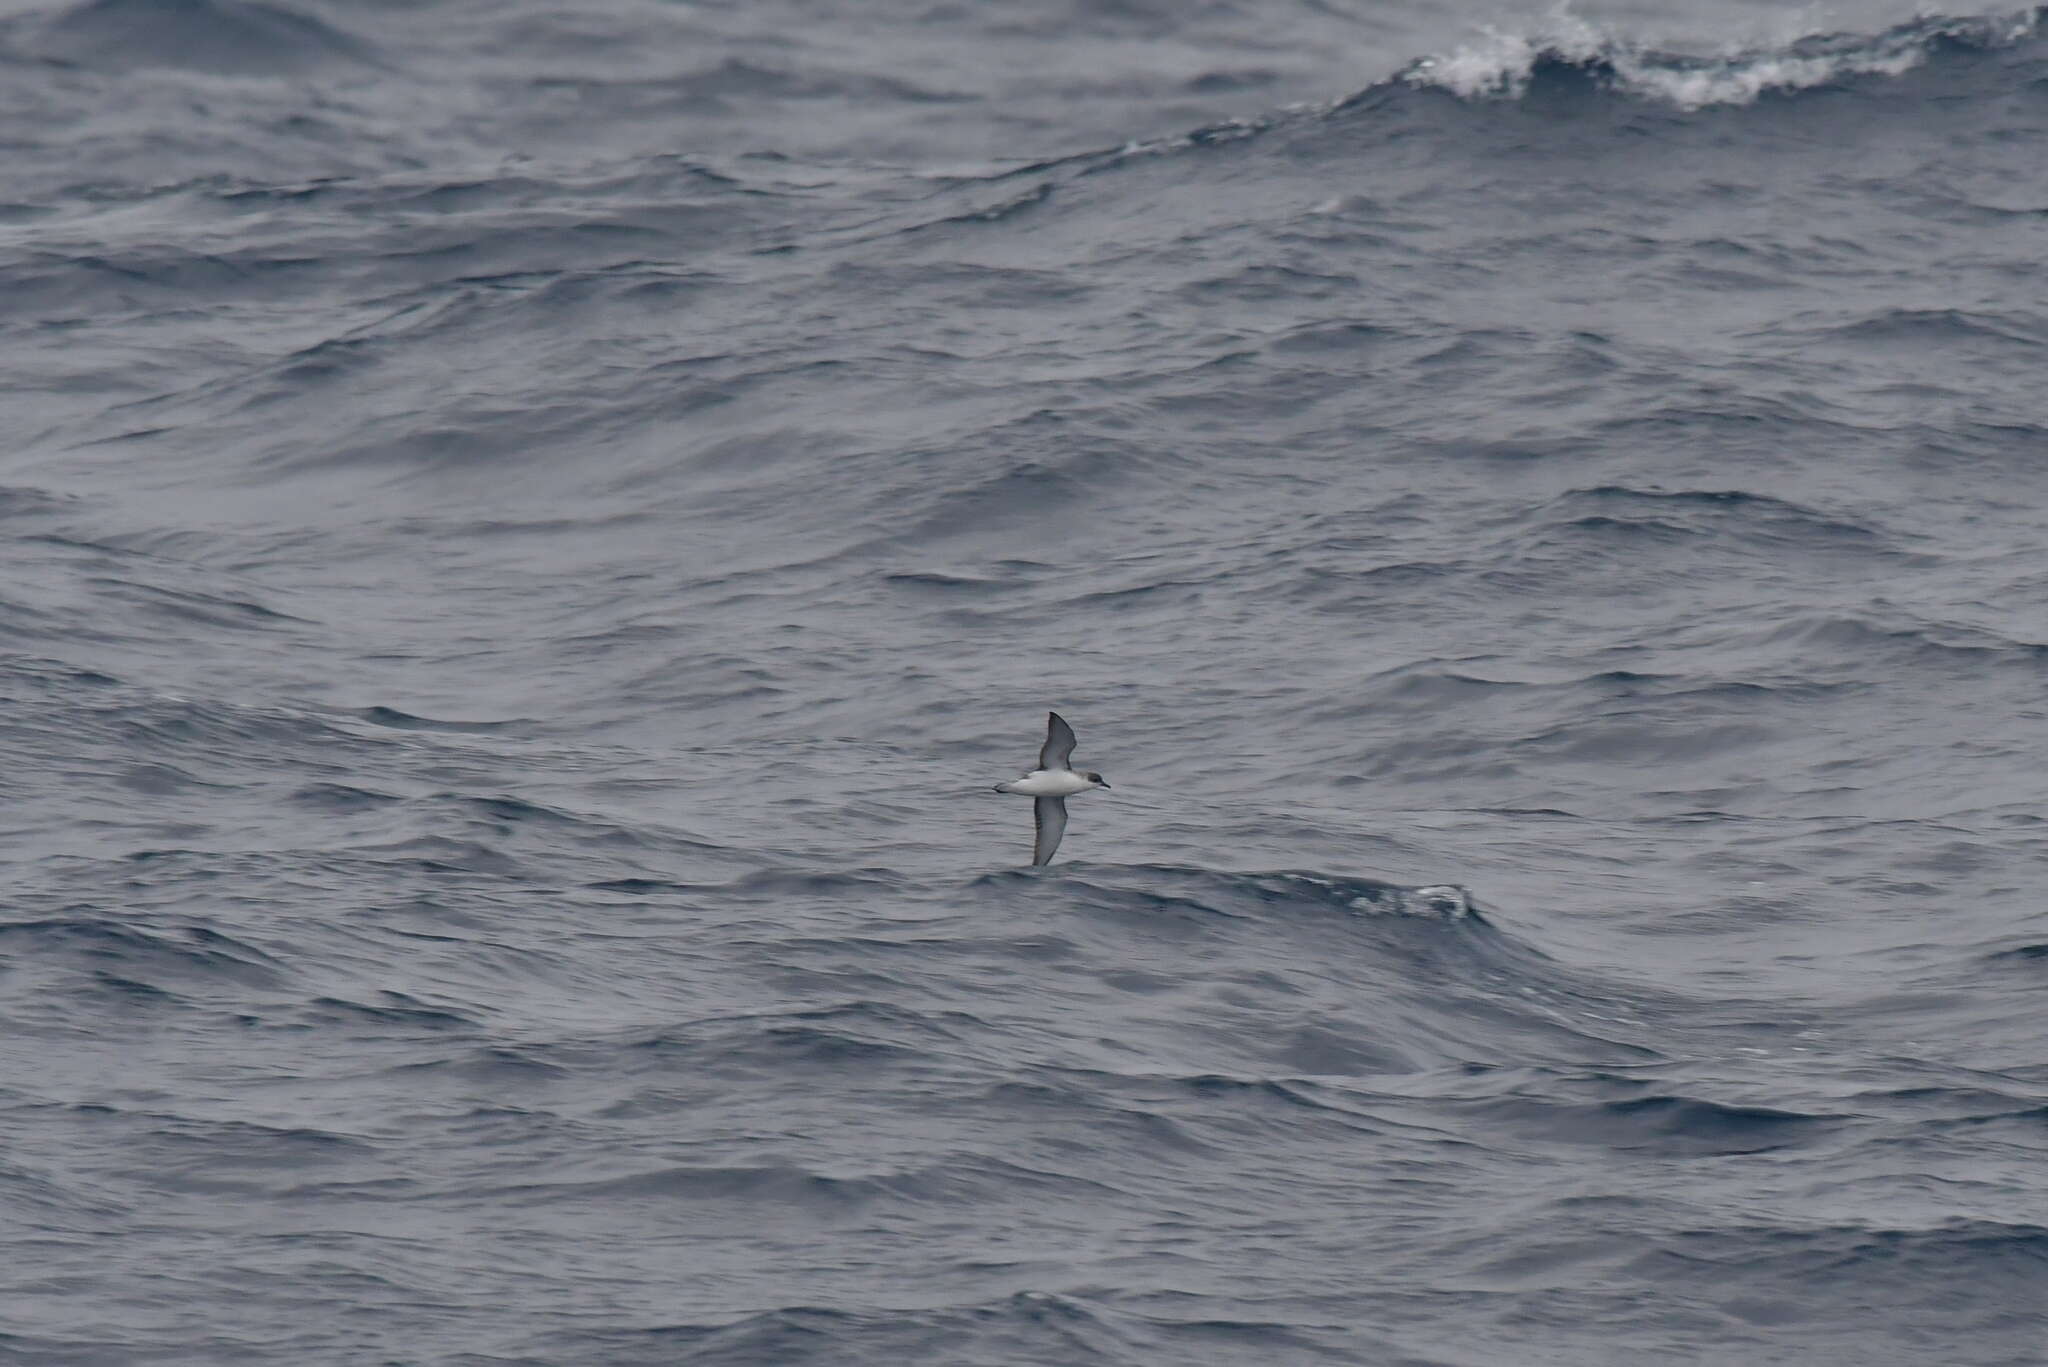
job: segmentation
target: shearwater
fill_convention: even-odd
[[[1034,797],[1035,834],[1033,866],[1048,864],[1059,846],[1067,824],[1065,797],[1094,789],[1111,787],[1098,772],[1073,770],[1068,764],[1077,739],[1069,724],[1055,712],[1049,713],[1047,736],[1039,755],[1038,768],[1018,779],[995,785],[995,792]]]

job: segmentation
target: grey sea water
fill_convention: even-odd
[[[806,4],[92,0],[0,7],[0,371],[8,416],[0,490],[0,1362],[38,1364],[1362,1367],[2034,1367],[2048,1358],[2048,914],[2042,898],[2048,712],[2047,39],[2033,13],[1917,15],[1903,5],[1452,6],[1333,0]],[[1053,707],[1115,790],[1077,798],[1059,862],[1031,871],[1029,804],[987,791],[1030,763]]]

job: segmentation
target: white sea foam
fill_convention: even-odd
[[[1765,93],[1808,89],[1862,75],[1898,76],[1925,62],[1937,43],[1951,39],[1994,48],[2034,34],[2041,20],[2037,11],[1963,19],[1927,19],[1873,36],[1809,38],[1777,47],[1730,48],[1717,55],[1695,56],[1649,50],[1560,10],[1527,34],[1491,29],[1447,56],[1424,58],[1401,73],[1409,84],[1440,87],[1466,99],[1520,98],[1541,62],[1551,60],[1575,65],[1602,64],[1616,88],[1638,98],[1657,100],[1690,111],[1712,106],[1749,104]]]
[[[1406,889],[1387,887],[1352,899],[1349,904],[1353,910],[1382,915],[1410,916],[1450,920],[1462,919],[1473,914],[1470,895],[1464,888],[1454,885],[1433,885]]]
[[[1422,58],[1401,74],[1410,84],[1439,86],[1467,99],[1518,97],[1524,92],[1539,60],[1547,55],[1575,62],[1591,60],[1609,53],[1614,42],[1583,21],[1561,9],[1553,13],[1537,31],[1521,34],[1483,26],[1478,37],[1447,56]]]

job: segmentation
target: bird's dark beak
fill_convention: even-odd
[[[1098,780],[1102,788],[1109,789],[1112,787],[1106,780]]]

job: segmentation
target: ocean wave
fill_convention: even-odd
[[[1872,35],[1836,34],[1809,36],[1783,46],[1734,49],[1709,57],[1659,51],[1562,12],[1529,31],[1489,30],[1484,37],[1445,56],[1420,58],[1395,79],[1413,86],[1440,88],[1466,99],[1521,99],[1546,76],[1569,74],[1588,79],[1633,98],[1664,103],[1688,112],[1708,107],[1751,104],[1763,96],[1823,88],[1862,76],[1899,76],[1937,58],[1944,50],[2003,48],[2033,36],[2040,25],[2040,10],[2001,15],[1925,18]]]
[[[200,925],[144,929],[115,919],[75,915],[66,917],[0,923],[0,945],[12,954],[33,954],[41,963],[63,963],[103,971],[109,968],[172,979],[197,991],[282,987],[290,974],[287,966],[257,946]]]
[[[1628,1152],[1648,1152],[1675,1158],[1761,1153],[1808,1143],[1841,1128],[1840,1117],[1765,1107],[1730,1105],[1695,1097],[1667,1093],[1585,1105],[1527,1098],[1485,1104],[1483,1108],[1495,1122],[1549,1142],[1595,1146]]]
[[[35,51],[66,62],[116,69],[141,66],[183,67],[208,72],[247,75],[283,75],[333,63],[376,64],[377,54],[370,44],[319,19],[285,7],[244,0],[86,0],[57,15],[31,41]]]

